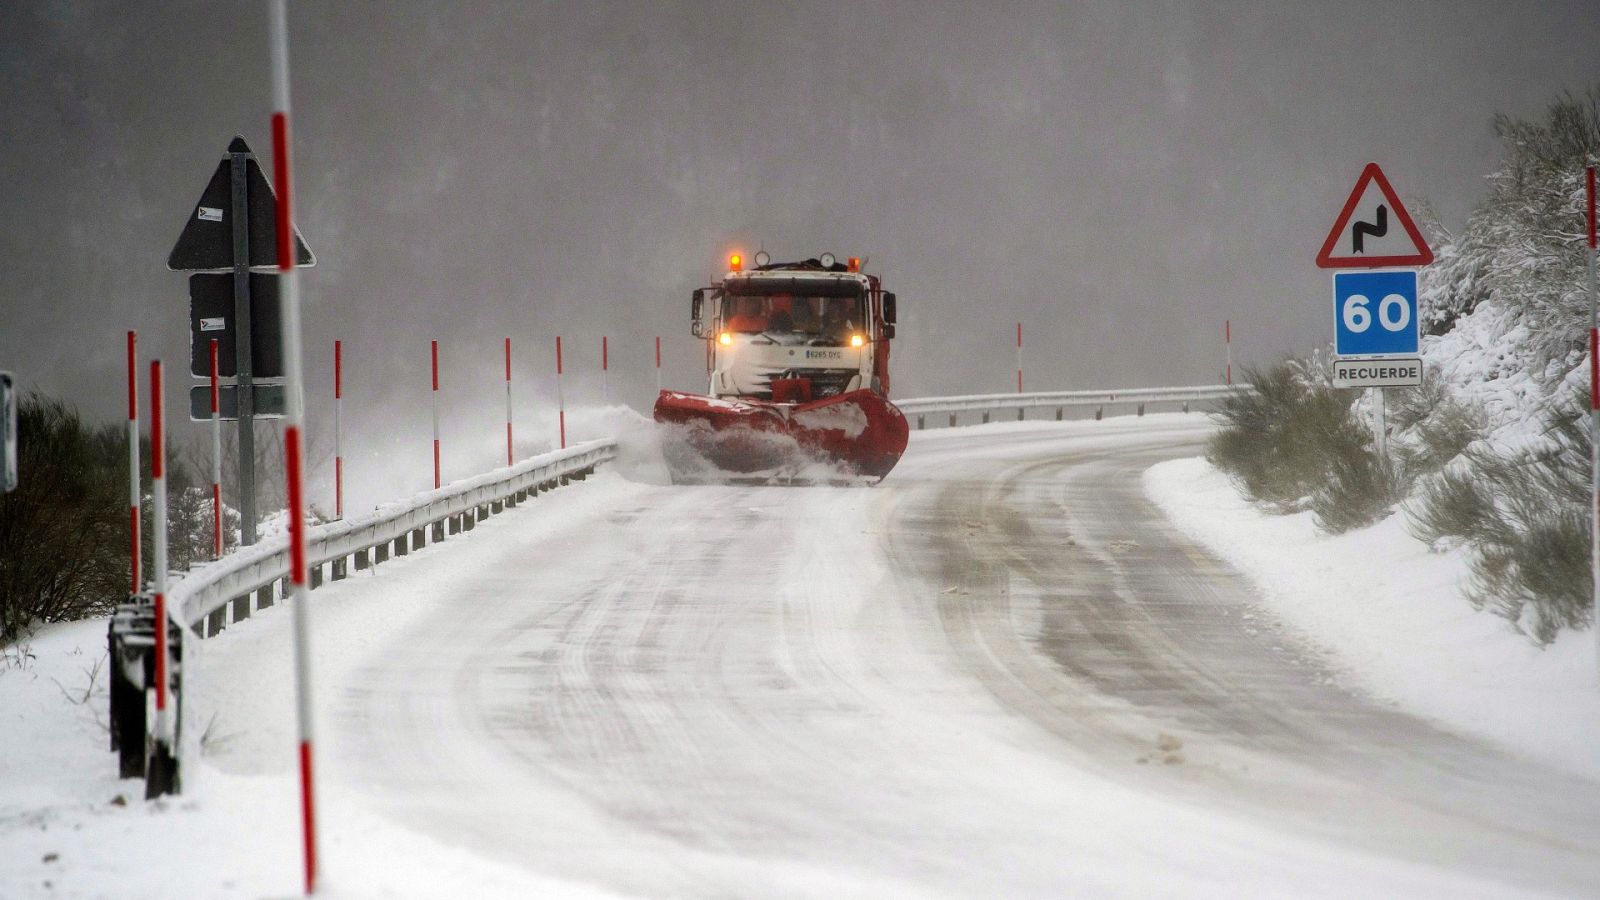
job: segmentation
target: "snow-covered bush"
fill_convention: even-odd
[[[130,585],[127,433],[121,424],[90,426],[65,402],[34,394],[24,398],[18,409],[19,487],[0,497],[0,645],[14,639],[35,622],[67,621],[105,613],[126,597]],[[170,459],[167,469],[169,505],[169,567],[178,570],[210,558],[213,549],[209,481],[200,482],[180,459]],[[144,441],[140,452],[147,471],[141,486],[143,521],[141,527],[146,565],[152,557],[153,514],[148,473],[150,446]],[[231,524],[237,525],[237,514],[229,511]]]
[[[1316,357],[1307,361],[1289,360],[1263,370],[1249,369],[1244,373],[1255,390],[1228,398],[1217,413],[1221,427],[1208,446],[1208,460],[1231,475],[1247,497],[1283,513],[1312,509],[1321,527],[1336,532],[1368,524],[1386,515],[1400,496],[1394,477],[1377,458],[1370,433],[1352,416],[1349,392],[1332,389],[1323,359]]]
[[[15,639],[33,623],[69,620],[103,612],[124,598],[128,589],[129,531],[126,432],[116,425],[90,426],[65,402],[29,394],[18,405],[18,447],[19,485],[12,493],[0,494],[0,645]]]
[[[1505,616],[1542,644],[1551,641],[1562,627],[1579,627],[1591,621],[1590,523],[1587,508],[1590,492],[1590,436],[1577,403],[1552,413],[1550,429],[1519,451],[1496,450],[1484,444],[1476,444],[1436,477],[1424,481],[1408,506],[1413,533],[1428,542],[1462,543],[1473,550],[1471,601]]]
[[[1588,433],[1583,406],[1570,398],[1586,386],[1588,309],[1583,210],[1585,166],[1600,163],[1600,87],[1558,99],[1539,122],[1497,116],[1493,127],[1505,146],[1501,168],[1488,178],[1489,193],[1458,235],[1428,224],[1439,246],[1437,261],[1422,271],[1423,318],[1429,329],[1422,348],[1426,368],[1448,385],[1449,400],[1418,419],[1403,438],[1424,477],[1408,509],[1415,532],[1429,541],[1457,542],[1470,546],[1473,569],[1470,599],[1509,617],[1541,643],[1552,639],[1558,630],[1591,621],[1588,492]]]
[[[1474,407],[1457,399],[1435,372],[1425,371],[1422,384],[1413,388],[1390,389],[1386,392],[1387,418],[1391,451],[1404,485],[1412,485],[1419,479],[1439,472],[1485,434],[1483,415]]]

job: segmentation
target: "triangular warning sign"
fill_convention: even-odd
[[[1319,267],[1336,269],[1422,266],[1433,262],[1433,253],[1378,165],[1370,162],[1363,170],[1315,261]]]
[[[261,169],[242,137],[235,137],[213,175],[169,256],[168,269],[184,271],[230,269],[234,267],[232,154],[243,154],[247,201],[248,263],[252,268],[275,267],[277,262],[276,229],[276,198]],[[307,267],[315,265],[315,260],[296,227],[297,265]]]

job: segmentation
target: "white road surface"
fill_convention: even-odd
[[[1079,424],[973,428],[918,434],[898,471],[876,488],[676,487],[601,479],[609,502],[541,518],[540,500],[487,523],[458,545],[390,564],[406,571],[345,583],[345,598],[404,589],[427,598],[405,625],[373,637],[361,664],[334,672],[322,715],[326,777],[384,817],[478,856],[622,895],[703,897],[1424,896],[1600,895],[1600,785],[1449,733],[1343,690],[1303,644],[1246,620],[1255,608],[1250,585],[1175,532],[1141,494],[1139,475],[1150,463],[1200,452],[1205,419],[1175,415]],[[330,860],[347,869],[382,861]]]

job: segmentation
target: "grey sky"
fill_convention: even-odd
[[[611,335],[617,391],[643,409],[653,389],[651,338],[663,334],[668,387],[699,386],[702,356],[687,330],[688,296],[729,248],[763,244],[778,257],[863,254],[903,300],[895,367],[897,395],[997,391],[1011,385],[1013,323],[1027,323],[1029,383],[1039,389],[1211,382],[1221,373],[1221,319],[1232,316],[1241,360],[1305,351],[1327,339],[1326,278],[1311,262],[1333,215],[1365,161],[1379,160],[1403,196],[1426,198],[1451,225],[1460,223],[1498,157],[1488,123],[1495,111],[1537,117],[1558,92],[1600,82],[1600,5],[1585,3],[1116,3],[819,5],[792,3],[515,4],[293,3],[291,13],[301,225],[321,264],[305,281],[311,402],[326,391],[333,338],[348,341],[352,393],[374,404],[351,419],[357,429],[425,420],[427,339],[441,339],[452,402],[493,419],[498,340],[514,337],[529,396],[547,389],[554,333],[566,334],[576,370],[597,368],[600,334]],[[0,366],[102,418],[120,414],[122,331],[139,328],[145,349],[179,363],[187,353],[185,277],[164,270],[165,256],[232,134],[242,132],[266,161],[269,97],[264,8],[256,3],[0,3],[0,183]],[[599,387],[573,384],[580,400]]]

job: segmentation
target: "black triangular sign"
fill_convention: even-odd
[[[231,158],[225,156],[218,166],[169,256],[168,269],[183,271],[232,269],[234,265],[233,243]],[[246,158],[248,247],[249,263],[253,268],[276,267],[276,197],[253,155]],[[297,263],[303,267],[315,266],[315,260],[296,227]],[[249,154],[250,150],[241,137],[234,137],[228,152]]]

